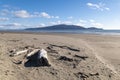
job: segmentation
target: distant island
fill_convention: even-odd
[[[101,28],[92,27],[86,28],[81,26],[73,25],[59,24],[61,25],[56,25],[44,27],[32,28],[28,28],[24,30],[104,30]]]

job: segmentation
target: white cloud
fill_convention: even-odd
[[[63,24],[72,25],[72,22],[70,21],[61,21],[59,20],[55,22],[50,22],[51,25],[56,25]]]
[[[22,29],[26,28],[33,27],[33,26],[25,24],[15,23],[8,23],[4,24],[0,24],[0,28],[3,29]]]
[[[110,11],[110,8],[106,8],[108,7],[104,8],[109,11]]]
[[[106,8],[105,4],[101,3],[96,4],[92,3],[87,3],[86,5],[92,9],[97,9],[101,11],[107,10],[108,11],[111,9],[107,7]]]
[[[88,20],[83,20],[81,19],[79,20],[75,23],[74,24],[79,26],[90,27],[96,27],[100,28],[103,27],[103,24],[92,19]]]
[[[35,12],[31,13],[26,10],[15,10],[11,11],[7,9],[3,9],[0,11],[0,15],[5,16],[9,16],[7,15],[12,16],[19,18],[36,18],[34,17],[41,18],[39,17],[44,18],[50,18],[59,19],[61,17],[57,16],[49,15],[48,13],[44,12]],[[7,5],[6,6],[7,8]]]
[[[96,8],[100,8],[101,7],[97,4],[89,3],[86,4],[90,7]]]
[[[33,16],[31,15],[25,10],[21,10],[13,12],[14,16],[20,18],[29,18]]]
[[[22,24],[18,23],[12,23],[11,26],[22,26]]]
[[[68,19],[73,19],[73,16],[69,16]]]
[[[104,25],[103,24],[96,22],[90,24],[94,26],[92,27],[96,26],[94,27],[98,27],[100,28]]]
[[[19,29],[25,26],[19,23],[9,23],[7,24],[0,24],[0,27],[4,29]]]
[[[42,27],[47,26],[43,23],[40,23],[40,24],[35,27]]]
[[[24,10],[20,10],[18,11],[14,11],[13,13],[15,17],[22,18],[29,18],[36,17],[49,18],[54,18],[54,16],[50,16],[49,14],[45,12],[40,12],[42,13],[38,12],[33,12],[33,14],[30,14],[28,11]],[[58,18],[57,16],[56,18]]]
[[[74,24],[80,26],[85,26],[87,22],[87,20],[83,20],[81,19],[76,23]]]
[[[91,19],[90,21],[89,19],[90,24],[92,27],[96,27],[100,28],[103,27],[103,24],[95,21],[96,20]]]
[[[43,11],[40,15],[41,17],[46,18],[51,18],[51,17],[48,13],[44,12]]]
[[[82,23],[86,23],[88,21],[80,19],[79,21]]]
[[[17,23],[10,23],[8,24],[4,24],[1,26],[7,27],[11,26],[14,27],[23,26],[21,24]]]
[[[81,26],[85,26],[87,24],[81,23],[77,23],[74,25]]]
[[[58,24],[62,24],[62,21],[58,20],[57,23]]]
[[[0,18],[0,21],[8,21],[10,19],[8,18]]]
[[[92,19],[88,20],[92,23],[96,21]]]
[[[66,24],[69,25],[73,23],[70,21],[66,21],[62,22],[62,24]]]
[[[54,18],[59,19],[59,16],[52,16],[45,12],[41,12],[39,15],[39,12],[37,12],[35,13],[41,17],[46,18]]]
[[[57,25],[63,23],[61,21],[58,21],[54,22],[50,22],[50,25]]]

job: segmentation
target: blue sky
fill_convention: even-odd
[[[95,27],[107,29],[120,29],[120,0],[0,0],[0,29],[19,29],[33,27],[42,27],[52,25],[62,24],[66,24],[71,25],[71,24],[76,25],[87,27]]]

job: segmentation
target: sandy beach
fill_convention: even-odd
[[[120,36],[106,35],[78,34],[74,34],[46,33],[14,33],[0,32],[0,80],[120,80]],[[10,56],[10,51],[14,49],[19,51],[24,49],[27,47],[45,49],[48,53],[48,57],[50,61],[51,65],[52,66],[39,66],[41,67],[27,66],[24,64],[26,63],[24,60],[26,54],[22,54],[17,56]],[[17,61],[21,61],[20,65],[19,63],[18,65]]]

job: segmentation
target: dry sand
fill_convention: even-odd
[[[0,33],[0,80],[120,80],[120,54],[120,36],[114,36],[98,35],[94,35],[74,34],[44,34],[40,33],[38,34],[16,33],[2,33],[4,32]],[[25,66],[26,62],[24,61],[25,55],[25,54],[18,55],[18,56],[11,57],[10,54],[10,50],[14,49],[19,50],[23,50],[26,46],[29,47],[27,46],[34,48],[43,48],[48,51],[48,57],[51,63],[51,67],[43,66],[38,67],[30,66]],[[22,61],[22,63],[18,64],[16,62],[18,61]]]

